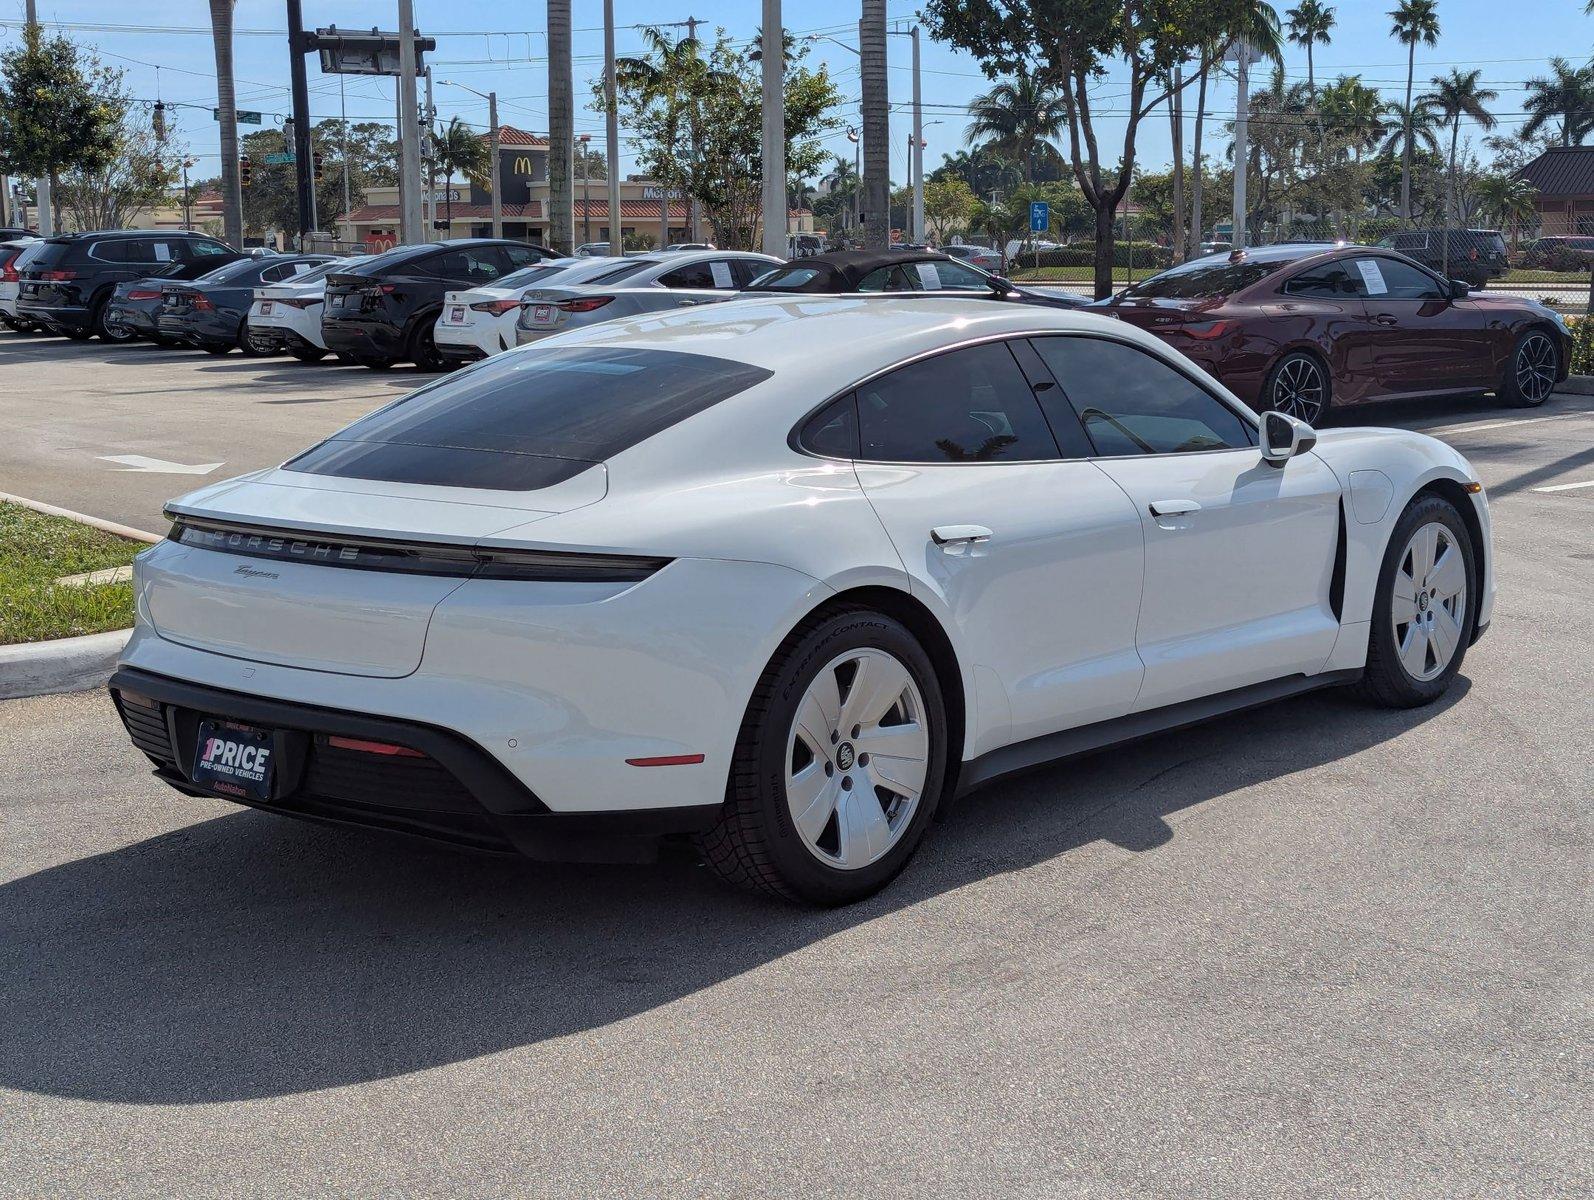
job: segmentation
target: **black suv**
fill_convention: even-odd
[[[1507,250],[1503,237],[1498,230],[1472,229],[1420,229],[1399,231],[1380,241],[1378,245],[1396,250],[1435,272],[1443,274],[1448,270],[1448,277],[1462,280],[1474,287],[1482,287],[1489,279],[1504,275],[1508,269]]]
[[[242,256],[222,242],[201,234],[185,231],[115,230],[56,236],[30,247],[19,267],[18,315],[48,330],[81,340],[97,334],[105,340],[118,340],[106,332],[106,310],[117,284],[153,276],[179,279],[194,278]]]
[[[557,255],[543,247],[515,241],[488,239],[462,239],[448,242],[396,248],[328,275],[322,322],[323,339],[330,350],[373,368],[384,369],[407,359],[423,370],[441,370],[445,364],[432,337],[445,292],[489,285],[499,277]]]

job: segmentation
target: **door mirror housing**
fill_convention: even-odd
[[[1449,282],[1449,299],[1464,299],[1468,297],[1472,287],[1465,281],[1452,278]]]
[[[1310,450],[1315,446],[1317,439],[1316,431],[1305,422],[1281,412],[1271,411],[1262,414],[1260,430],[1261,454],[1263,461],[1280,468],[1292,457]]]

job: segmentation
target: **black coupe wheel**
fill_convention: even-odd
[[[425,372],[442,372],[448,364],[436,348],[433,332],[433,322],[436,317],[423,317],[417,325],[410,339],[409,357],[418,370]]]
[[[1287,355],[1274,366],[1264,385],[1262,399],[1264,408],[1295,417],[1311,425],[1319,423],[1331,405],[1331,386],[1327,372],[1320,360],[1308,353],[1295,352]]]
[[[108,298],[102,298],[94,307],[91,322],[93,332],[103,341],[110,343],[123,344],[136,340],[138,336],[133,329],[117,322],[111,321],[108,316],[109,308]]]
[[[1550,336],[1541,330],[1530,330],[1518,340],[1497,393],[1504,402],[1515,407],[1537,407],[1547,400],[1559,378],[1559,353]]]

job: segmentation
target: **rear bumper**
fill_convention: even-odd
[[[130,330],[142,337],[148,338],[156,336],[158,332],[153,312],[129,305],[123,305],[113,302],[107,310],[106,319],[108,324],[115,324]]]
[[[212,345],[230,343],[236,340],[240,327],[240,320],[236,315],[223,312],[190,316],[156,315],[155,330],[161,336],[194,345]]]
[[[230,800],[284,815],[328,823],[382,829],[489,852],[514,853],[545,860],[636,861],[654,857],[660,838],[705,830],[716,818],[719,804],[629,811],[555,813],[479,745],[451,731],[421,723],[241,694],[123,667],[109,680],[109,690],[133,744],[153,762],[157,776],[184,794]],[[191,773],[199,720],[218,716],[291,735],[295,750],[281,762],[276,794],[267,801],[242,800],[195,783]],[[332,737],[397,745],[419,752],[416,756],[385,755],[335,745]]]
[[[85,331],[90,328],[91,314],[87,307],[42,304],[20,297],[17,304],[17,315],[27,318],[52,329]]]
[[[364,360],[391,360],[399,358],[404,353],[403,332],[387,322],[373,322],[347,318],[329,319],[323,319],[322,335],[328,349]]]

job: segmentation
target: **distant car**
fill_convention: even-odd
[[[317,362],[330,352],[322,337],[321,326],[327,275],[352,260],[341,258],[331,260],[309,271],[275,282],[266,282],[255,288],[246,322],[249,344],[257,352],[267,354],[282,350],[303,362]]]
[[[26,236],[15,236],[0,242],[0,325],[19,332],[31,332],[34,327],[32,322],[17,315],[17,304],[20,276],[18,265],[28,247],[37,243],[38,239]]]
[[[523,345],[571,329],[637,314],[722,301],[733,298],[757,277],[781,265],[779,259],[761,254],[717,250],[644,255],[612,261],[617,265],[579,285],[558,281],[533,288],[526,294],[516,328],[517,343]]]
[[[672,244],[664,248],[664,252],[699,251],[711,251],[718,248],[712,243],[706,242],[687,242]]]
[[[1002,254],[996,250],[986,247],[967,245],[951,245],[943,248],[943,253],[991,274],[1001,274],[1004,268]]]
[[[1018,285],[935,251],[845,251],[791,260],[753,282],[744,294],[754,296],[777,292],[820,294],[883,293],[937,295],[1030,304],[1062,308],[1081,308],[1086,298],[1066,292]]]
[[[1594,236],[1551,236],[1537,239],[1524,247],[1520,259],[1520,266],[1527,269],[1588,272],[1594,265]]]
[[[575,286],[633,260],[595,256],[551,259],[508,275],[487,287],[447,292],[433,333],[438,352],[449,361],[471,362],[512,348],[517,344],[517,324],[525,297],[540,286]]]
[[[7,241],[37,238],[38,234],[37,230],[18,227],[0,227],[0,241]]]
[[[167,284],[192,280],[198,282],[234,263],[251,261],[250,256],[238,256],[219,263],[207,258],[172,264],[169,268],[141,279],[117,284],[105,311],[103,339],[112,342],[126,342],[142,338],[167,347],[180,344],[158,331],[156,319],[162,300],[162,290]]]
[[[1232,252],[1234,247],[1232,242],[1224,240],[1214,240],[1212,241],[1204,241],[1199,244],[1199,256],[1207,256],[1215,254],[1226,254]]]
[[[1495,391],[1507,404],[1531,406],[1542,403],[1567,372],[1572,340],[1563,319],[1537,301],[1495,293],[1471,293],[1463,281],[1449,281],[1392,251],[1373,247],[1299,244],[1249,250],[1194,260],[1137,283],[1090,309],[1147,331],[1180,350],[1257,411],[1275,410],[1314,424],[1331,409],[1386,397]]]
[[[1508,269],[1508,256],[1504,238],[1498,230],[1480,229],[1417,229],[1399,231],[1381,240],[1377,246],[1395,250],[1430,270],[1464,281],[1474,287],[1481,287],[1491,279],[1505,274]]]
[[[250,257],[189,282],[162,281],[160,306],[156,309],[156,331],[165,340],[198,348],[213,354],[225,354],[236,347],[251,357],[263,353],[249,340],[247,320],[256,287],[286,281],[310,271],[331,260],[329,255]]]
[[[603,257],[609,256],[609,243],[605,241],[580,244],[575,248],[574,255],[581,257],[586,257],[590,256]]]
[[[96,335],[107,341],[127,340],[127,336],[106,327],[106,317],[117,284],[164,274],[175,268],[196,276],[241,257],[238,252],[210,236],[184,231],[114,230],[54,236],[31,248],[21,270],[18,313],[47,330],[81,340]]]
[[[329,273],[322,322],[322,338],[329,349],[374,369],[385,369],[401,361],[413,362],[421,370],[440,370],[448,365],[434,343],[434,328],[447,292],[490,285],[510,273],[559,256],[545,247],[504,239],[461,239],[448,242],[399,247]]]

